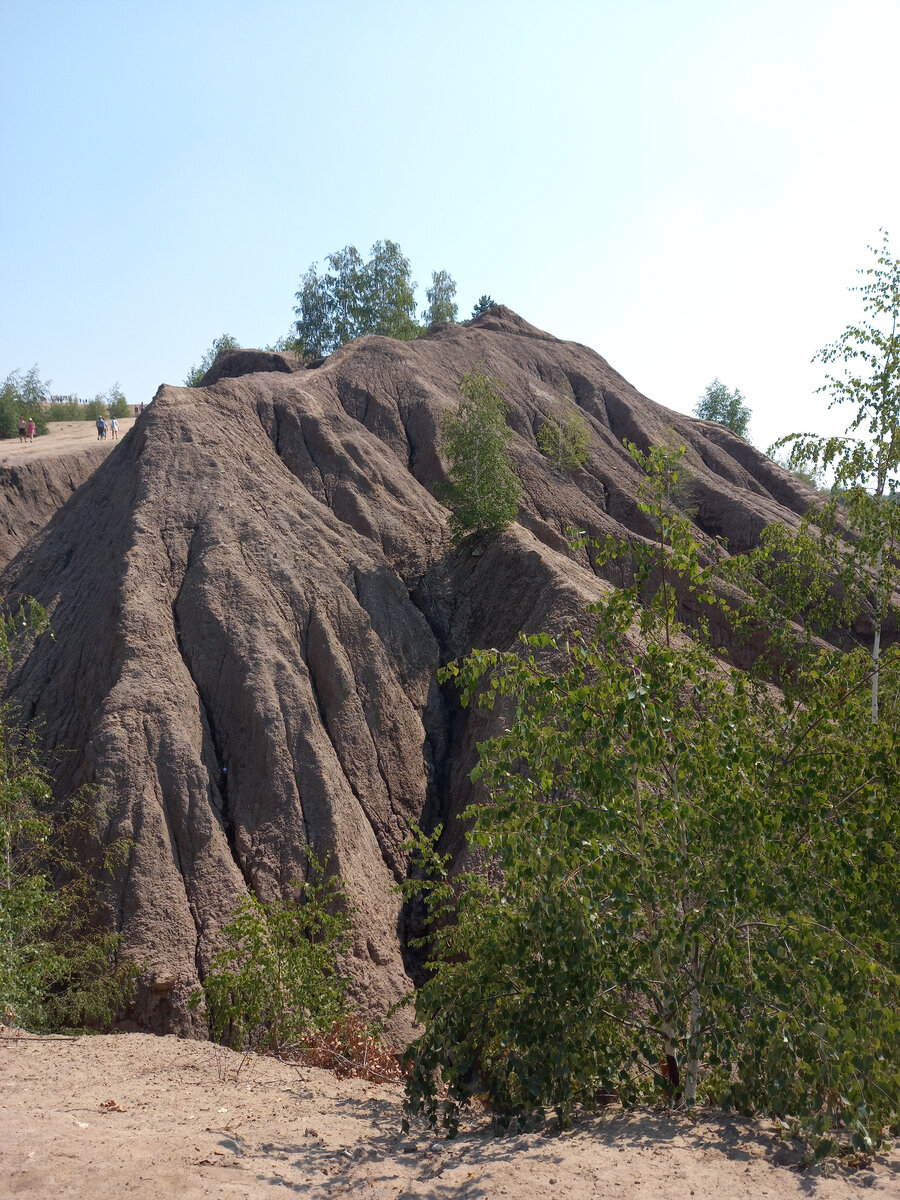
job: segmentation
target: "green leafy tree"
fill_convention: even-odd
[[[326,355],[356,337],[375,334],[406,340],[417,337],[421,331],[415,320],[415,284],[412,279],[410,263],[396,243],[386,239],[375,243],[366,262],[355,247],[351,245],[326,257],[327,268],[320,276],[314,263],[302,279],[300,288],[296,294],[297,336],[304,353],[311,356]]]
[[[540,426],[537,436],[538,445],[541,451],[559,471],[571,471],[581,468],[587,460],[589,454],[590,440],[589,430],[586,422],[580,413],[575,412],[566,417],[559,414],[552,415]]]
[[[109,417],[124,418],[131,416],[131,409],[124,394],[121,390],[117,382],[108,391],[105,396]]]
[[[293,325],[288,333],[282,335],[266,347],[267,350],[274,352],[282,352],[289,351],[297,354],[303,357],[313,357],[309,355],[304,355],[304,349],[297,335],[296,329]]]
[[[476,318],[489,310],[496,303],[489,294],[482,294],[476,302],[472,311],[472,319]]]
[[[210,369],[219,353],[228,350],[236,350],[241,348],[239,342],[229,334],[225,333],[214,340],[210,348],[204,355],[199,365],[193,365],[185,379],[185,386],[192,387],[197,387],[205,374]]]
[[[361,329],[357,335],[374,334],[410,341],[422,331],[416,322],[415,283],[411,277],[411,266],[398,244],[384,239],[372,246],[363,281]]]
[[[347,896],[336,878],[325,879],[324,867],[310,856],[312,881],[300,885],[296,899],[265,904],[253,896],[245,897],[222,932],[227,944],[216,956],[201,988],[190,1000],[193,1008],[205,1002],[212,1037],[237,1049],[244,1047],[275,1051],[305,1045],[314,1034],[327,1031],[346,1014],[347,980],[337,972],[337,957],[349,949],[351,921]]]
[[[86,401],[82,407],[84,419],[93,421],[100,417],[107,417],[109,414],[105,395],[101,393],[96,395],[93,399]]]
[[[436,323],[445,322],[456,322],[458,307],[454,299],[457,289],[456,283],[452,280],[447,270],[432,272],[432,286],[426,290],[426,295],[429,305],[422,315],[426,326]]]
[[[41,381],[37,365],[24,374],[19,371],[12,371],[0,385],[0,438],[17,436],[19,419],[34,419],[37,435],[47,433],[48,425],[44,406],[49,400],[49,381]]]
[[[454,543],[458,543],[469,533],[487,534],[498,532],[516,519],[520,486],[510,464],[507,448],[511,433],[506,422],[506,406],[500,396],[501,382],[478,371],[465,374],[459,388],[462,397],[457,412],[446,416],[442,429],[441,447],[448,460],[449,484],[438,493],[451,509],[450,528]]]
[[[490,797],[464,814],[485,872],[451,877],[431,838],[418,838],[427,880],[408,882],[407,895],[422,887],[432,919],[430,977],[413,998],[423,1032],[411,1047],[406,1112],[456,1127],[460,1107],[482,1094],[506,1117],[553,1104],[564,1121],[576,1102],[591,1106],[599,1090],[616,1090],[625,1104],[662,1092],[691,1106],[706,1101],[800,1122],[820,1154],[835,1148],[837,1136],[868,1149],[900,1120],[900,914],[897,910],[900,756],[897,737],[900,653],[885,656],[890,699],[873,728],[865,697],[872,666],[864,652],[842,654],[808,638],[783,672],[784,691],[772,691],[769,672],[790,640],[792,610],[809,574],[808,563],[785,562],[786,540],[761,549],[755,563],[736,563],[717,547],[700,549],[688,520],[669,499],[678,493],[679,458],[660,448],[645,456],[630,448],[649,478],[640,505],[657,530],[656,543],[605,542],[593,548],[600,563],[620,559],[625,583],[593,607],[593,633],[524,638],[520,654],[478,651],[442,672],[461,686],[463,703],[513,706],[502,733],[481,746],[475,773]],[[759,673],[735,670],[712,653],[723,620],[756,636],[761,625],[780,625],[781,649]],[[748,612],[736,610],[721,596],[740,578],[749,589]],[[689,630],[677,617],[684,600],[700,620]]]
[[[75,420],[84,420],[87,416],[85,409],[85,404],[73,395],[61,400],[55,400],[48,405],[45,411],[48,422],[52,422]]]
[[[732,391],[716,377],[707,387],[703,396],[699,399],[693,414],[701,419],[710,421],[723,425],[742,438],[746,438],[751,414],[743,396],[737,388]]]
[[[827,438],[809,434],[792,434],[775,444],[775,449],[790,445],[789,469],[829,473],[833,479],[832,500],[809,516],[821,529],[836,574],[846,592],[859,598],[860,608],[872,628],[871,651],[874,667],[871,690],[872,721],[878,720],[881,642],[900,572],[900,380],[900,262],[891,256],[888,235],[884,233],[881,248],[870,247],[876,263],[862,272],[866,281],[857,288],[862,300],[862,318],[814,356],[828,368],[821,391],[831,397],[829,407],[845,404],[855,410],[845,434]]]
[[[97,899],[99,887],[125,849],[122,843],[104,847],[98,832],[98,806],[90,794],[80,793],[65,804],[55,803],[47,774],[39,764],[34,739],[17,724],[13,710],[7,705],[0,707],[0,1020],[17,1023],[36,1033],[107,1025],[131,998],[137,967],[118,961],[119,935],[103,932],[98,920]],[[0,617],[0,662],[7,670],[20,640],[47,628],[47,614],[35,603],[26,603],[15,613]]]

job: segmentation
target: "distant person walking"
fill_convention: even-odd
[[[33,418],[29,418],[27,424],[27,436],[30,442],[33,443],[34,436],[36,427]]]
[[[18,425],[18,435],[20,444],[24,444],[26,440],[26,424],[24,416],[19,418]]]
[[[98,440],[104,439],[106,434],[106,422],[102,416],[97,416],[96,423]]]
[[[111,417],[110,422],[110,426],[111,436],[112,440],[117,440],[118,436],[118,422],[115,417]]]

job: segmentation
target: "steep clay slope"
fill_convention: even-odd
[[[23,546],[43,528],[56,512],[86,480],[106,456],[107,448],[103,445],[80,450],[70,454],[44,457],[39,440],[35,448],[39,456],[35,460],[0,465],[0,567],[5,566]]]
[[[3,592],[32,594],[52,611],[54,641],[44,635],[12,678],[11,694],[27,716],[40,718],[62,788],[96,784],[109,805],[108,836],[125,836],[132,846],[109,906],[128,953],[146,965],[132,1019],[146,1029],[202,1033],[186,1002],[214,952],[222,923],[249,884],[265,898],[282,894],[306,871],[305,847],[330,856],[357,904],[353,951],[346,965],[364,1008],[379,1013],[408,989],[402,916],[394,886],[408,868],[401,848],[413,819],[444,820],[468,802],[475,741],[489,729],[490,715],[465,712],[435,682],[438,663],[478,645],[512,646],[518,633],[580,620],[584,605],[606,586],[568,546],[566,531],[648,533],[635,501],[641,477],[620,443],[627,437],[644,446],[674,437],[687,442],[699,527],[742,550],[773,520],[796,521],[810,494],[748,445],[718,427],[673,413],[644,398],[592,351],[541,332],[500,306],[467,327],[439,326],[412,344],[372,336],[350,344],[311,370],[289,355],[239,350],[219,357],[200,389],[165,387],[122,444],[3,573]],[[455,408],[461,374],[475,366],[504,380],[515,465],[523,484],[519,523],[490,543],[452,551],[433,485],[442,475],[437,436],[443,414]],[[536,449],[535,434],[545,414],[575,403],[590,423],[591,459],[574,477],[556,472]]]

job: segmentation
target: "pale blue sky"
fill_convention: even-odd
[[[900,177],[895,135],[900,102],[900,0],[678,0],[410,3],[368,0],[178,0],[0,0],[0,374],[37,363],[56,391],[91,395],[118,380],[130,401],[149,400],[160,382],[179,383],[217,335],[227,331],[247,346],[268,343],[287,330],[301,273],[350,241],[364,252],[380,237],[397,240],[412,262],[423,308],[431,270],[445,267],[457,282],[462,316],[484,291],[553,334],[587,343],[650,397],[687,412],[713,376],[742,389],[754,413],[751,435],[761,446],[794,429],[825,426],[812,356],[857,313],[849,288],[884,226],[900,254]]]

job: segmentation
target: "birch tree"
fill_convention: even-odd
[[[500,396],[501,381],[476,371],[464,375],[459,390],[462,398],[457,411],[447,416],[443,422],[441,447],[448,460],[449,484],[438,492],[451,509],[450,528],[453,541],[458,544],[469,533],[484,534],[496,533],[515,520],[520,486],[509,461],[507,446],[512,434],[506,422],[506,406]]]
[[[481,746],[475,771],[487,797],[463,814],[481,871],[453,875],[430,838],[419,837],[418,856],[425,873],[407,884],[407,895],[423,892],[431,926],[429,977],[414,997],[422,1034],[411,1047],[406,1112],[456,1129],[460,1108],[481,1094],[505,1118],[553,1105],[564,1122],[574,1106],[614,1091],[625,1105],[665,1095],[671,1104],[721,1104],[800,1123],[819,1154],[849,1142],[868,1150],[900,1116],[900,914],[897,910],[900,744],[896,736],[900,653],[884,655],[885,705],[873,727],[866,696],[873,667],[864,649],[846,653],[817,644],[798,654],[788,692],[774,692],[770,674],[739,670],[715,654],[716,628],[741,618],[716,584],[735,578],[723,549],[698,545],[689,519],[678,508],[679,456],[655,447],[648,456],[630,451],[649,477],[640,505],[657,532],[656,543],[607,540],[593,548],[599,560],[621,559],[626,581],[590,609],[594,625],[583,633],[525,635],[517,653],[481,649],[443,669],[442,678],[459,686],[462,704],[503,705],[503,728]],[[749,634],[779,622],[789,648],[794,598],[779,614],[772,588],[763,587],[766,606],[749,615]],[[697,621],[691,629],[678,619],[682,599]],[[770,567],[781,571],[785,545],[777,544]]]
[[[857,593],[860,609],[870,622],[872,662],[871,705],[872,722],[878,721],[881,643],[900,567],[900,399],[900,263],[891,256],[887,231],[880,248],[870,247],[876,261],[860,272],[864,280],[855,290],[861,297],[862,317],[814,357],[826,366],[826,379],[819,391],[831,397],[829,407],[846,406],[854,411],[844,435],[825,438],[811,434],[792,434],[775,445],[790,446],[789,468],[829,471],[833,477],[832,499],[814,518],[830,537],[838,571],[845,587]]]

